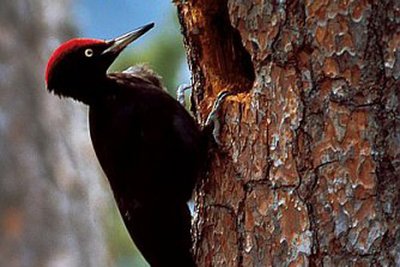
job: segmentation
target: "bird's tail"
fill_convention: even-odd
[[[132,214],[131,219],[127,226],[129,230],[134,242],[139,249],[146,260],[153,267],[168,267],[172,266],[195,267],[196,265],[191,252],[192,242],[190,230],[191,228],[191,217],[189,209],[186,203],[171,203],[167,201],[164,203],[158,203],[151,207],[142,207],[135,210],[135,214]]]

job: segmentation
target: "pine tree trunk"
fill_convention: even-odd
[[[400,266],[400,19],[400,2],[395,0],[369,1],[358,0],[350,1],[277,1],[231,0],[227,1],[189,0],[176,2],[194,81],[193,106],[198,121],[204,121],[215,97],[222,90],[229,90],[236,94],[227,99],[221,112],[221,146],[210,154],[210,166],[196,193],[197,216],[194,223],[195,251],[199,266],[361,266],[375,265]]]

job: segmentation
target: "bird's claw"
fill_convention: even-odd
[[[207,117],[206,121],[203,128],[205,128],[209,129],[213,127],[212,133],[214,140],[215,141],[217,145],[221,145],[221,141],[219,139],[220,129],[221,127],[219,119],[219,115],[218,115],[221,108],[223,102],[225,101],[226,97],[233,94],[232,92],[227,90],[223,90],[217,95],[216,99],[213,104],[211,111]],[[192,85],[184,84],[180,84],[182,85],[179,85],[176,92],[177,97],[177,101],[183,106],[186,107],[185,95],[185,91],[186,91],[192,88]]]
[[[184,84],[182,84],[178,86],[176,93],[178,102],[183,106],[186,107],[185,95],[185,91],[191,89],[192,87],[192,85]]]
[[[219,93],[215,100],[212,108],[206,120],[204,128],[208,127],[207,128],[211,127],[213,124],[213,129],[212,134],[215,141],[217,145],[221,145],[221,141],[219,139],[220,129],[219,112],[221,108],[222,104],[226,98],[228,96],[233,94],[231,91],[225,90]]]

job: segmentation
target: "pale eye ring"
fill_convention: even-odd
[[[84,53],[86,57],[92,57],[93,55],[94,54],[92,49],[89,48],[85,50]]]

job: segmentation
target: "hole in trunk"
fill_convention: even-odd
[[[205,78],[201,81],[206,96],[213,96],[221,90],[234,90],[240,92],[244,92],[248,91],[252,88],[255,77],[254,70],[250,55],[243,45],[239,31],[232,27],[229,17],[227,1],[222,5],[220,1],[208,0],[194,1],[184,6],[186,16],[190,16],[191,25],[186,25],[188,47],[193,52],[190,52],[193,64],[201,67],[198,69],[194,68],[194,75],[199,74]],[[200,96],[200,100],[204,97]]]

